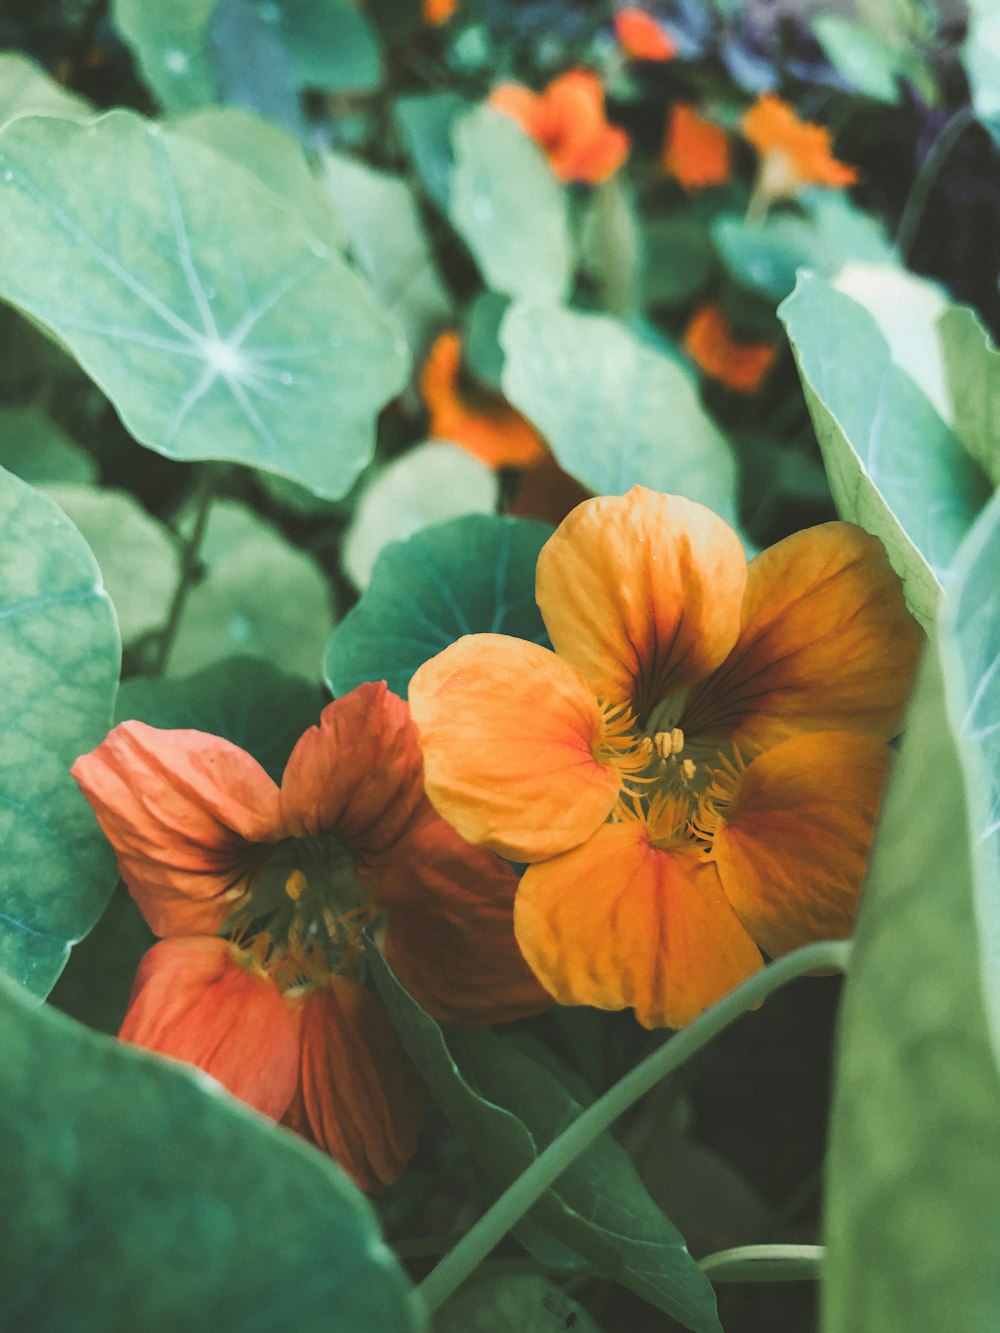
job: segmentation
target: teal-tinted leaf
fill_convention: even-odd
[[[939,317],[937,327],[947,382],[946,390],[955,431],[964,446],[982,468],[995,486],[1000,486],[1000,354],[972,309],[953,305]]]
[[[620,494],[636,484],[694,499],[730,518],[734,510],[735,465],[729,446],[701,405],[691,380],[674,361],[641,343],[615,319],[517,303],[504,319],[500,338],[505,352],[504,391],[508,398],[544,435],[562,467],[596,494]]]
[[[352,253],[386,310],[400,321],[414,355],[420,354],[432,333],[450,320],[451,302],[437,272],[428,239],[409,186],[402,178],[374,170],[346,155],[324,154],[321,165],[329,194],[346,231]]]
[[[455,159],[450,205],[451,220],[472,253],[487,284],[501,294],[544,302],[559,302],[567,292],[571,276],[572,258],[565,189],[554,175],[540,149],[511,119],[488,106],[479,107],[457,121],[453,136]]]
[[[584,269],[595,283],[603,310],[624,320],[635,308],[638,302],[644,242],[635,201],[617,174],[593,190],[583,222],[581,237],[581,257]]]
[[[343,544],[343,568],[358,588],[367,588],[379,553],[392,543],[403,541],[430,526],[471,513],[495,514],[499,488],[495,472],[456,445],[435,440],[415,447],[375,474],[361,496]]]
[[[380,1237],[369,1205],[334,1164],[304,1143],[246,1110],[201,1076],[88,1031],[48,1008],[32,1011],[9,981],[0,984],[0,1216],[17,1223],[0,1229],[0,1323],[4,1328],[153,1333],[254,1333],[282,1327],[306,1333],[417,1333],[417,1323],[408,1306],[406,1281]]]
[[[857,303],[813,275],[804,275],[779,312],[788,331],[837,507],[843,518],[857,523],[883,540],[893,566],[902,579],[911,611],[926,626],[933,620],[943,574],[989,491],[984,478],[912,378],[893,360],[888,344],[870,314]]]
[[[113,856],[69,772],[74,759],[100,742],[108,729],[120,665],[118,633],[111,604],[100,583],[98,568],[84,541],[54,503],[8,473],[0,472],[0,729],[0,968],[43,997],[62,969],[72,943],[86,933],[99,916],[115,884]]]
[[[1000,10],[993,0],[968,0],[969,23],[963,53],[965,67],[971,90],[973,107],[977,116],[1000,146]]]
[[[24,55],[14,52],[2,52],[0,56],[0,127],[19,115],[48,114],[66,117],[85,117],[91,113],[91,108],[83,99],[71,93],[51,78],[38,66]]]
[[[375,982],[408,1051],[427,1082],[437,1102],[497,1194],[507,1187],[584,1108],[566,1084],[575,1082],[540,1043],[483,1029],[443,1032],[399,985],[378,950],[370,947],[369,956]],[[721,1333],[711,1286],[692,1259],[679,1232],[648,1197],[625,1151],[607,1134],[582,1153],[532,1210],[530,1217],[602,1271],[693,1330]]]
[[[257,0],[217,0],[208,31],[208,44],[218,86],[218,102],[246,108],[305,141],[308,131],[302,105],[300,81],[282,32],[280,3],[261,3]]]
[[[162,525],[150,515],[126,492],[69,484],[46,486],[46,491],[81,532],[96,557],[105,586],[117,614],[122,640],[125,645],[165,624],[180,575],[180,561],[176,543]]]
[[[872,29],[841,14],[823,13],[812,19],[811,27],[829,61],[848,84],[873,99],[892,104],[899,101],[897,77],[902,71],[900,53]]]
[[[364,682],[385,679],[392,690],[405,699],[410,678],[418,667],[464,634],[481,632],[502,633],[539,643],[548,643],[544,626],[534,600],[534,574],[538,553],[552,531],[547,525],[533,521],[474,514],[437,525],[382,550],[363,598],[334,631],[327,650],[325,680],[336,697]]]
[[[489,291],[483,291],[475,299],[466,313],[462,342],[462,354],[464,363],[474,375],[498,392],[502,390],[503,353],[499,340],[500,327],[510,303],[507,298]]]
[[[434,1314],[434,1333],[512,1333],[564,1333],[569,1328],[575,1333],[600,1333],[599,1327],[588,1313],[555,1283],[539,1274],[492,1275],[485,1269],[479,1272]]]
[[[853,204],[845,193],[817,187],[806,191],[799,198],[798,203],[811,220],[817,234],[817,252],[826,259],[823,271],[834,271],[850,260],[885,264],[893,260],[894,252],[881,225],[875,217]]]
[[[173,120],[172,129],[197,140],[232,160],[253,174],[261,183],[294,211],[316,239],[336,249],[342,248],[345,242],[341,225],[325,192],[310,168],[302,147],[293,137],[256,114],[238,107],[210,107]]]
[[[381,75],[381,61],[378,40],[369,20],[351,0],[254,0],[254,7],[261,16],[274,23],[291,58],[301,85],[329,92],[370,91],[378,86]]]
[[[443,209],[447,209],[451,195],[451,181],[454,165],[452,134],[457,120],[470,109],[470,103],[451,91],[401,97],[396,100],[393,109],[395,120],[412,162],[428,194]]]
[[[250,510],[234,502],[220,501],[214,505],[202,550],[207,569],[204,579],[190,591],[169,661],[172,675],[193,671],[238,653],[264,656],[290,672],[317,680],[325,644],[332,624],[330,587],[318,565]]]
[[[886,795],[857,925],[857,936],[841,1014],[832,1132],[827,1167],[823,1300],[825,1333],[910,1333],[918,1329],[984,1333],[1000,1324],[997,1256],[1000,1251],[1000,1082],[984,1009],[974,902],[975,856],[970,845],[970,820],[980,801],[970,790],[944,700],[942,657],[950,702],[954,704],[954,654],[975,667],[944,611],[941,645],[932,641],[909,711],[903,746]],[[978,626],[971,620],[960,633],[985,644],[987,623],[994,655],[1000,632],[996,595],[996,512],[969,543],[984,542],[967,566],[959,607],[970,597],[985,597],[990,608]]]
[[[678,215],[653,219],[646,228],[644,238],[645,253],[642,280],[643,297],[646,304],[671,306],[684,304],[705,284],[712,266],[713,252],[706,227],[688,211]]]
[[[213,102],[217,95],[217,84],[208,44],[208,25],[218,0],[113,0],[112,16],[115,27],[133,51],[144,79],[163,108],[169,112],[188,111]]]
[[[405,383],[408,361],[400,337],[348,263],[316,242],[286,208],[233,163],[186,136],[164,131],[127,112],[114,112],[87,126],[49,118],[16,120],[0,134],[0,194],[8,223],[0,263],[0,294],[54,331],[114,402],[124,422],[138,439],[172,458],[222,458],[261,467],[291,478],[330,498],[345,493],[372,453],[375,413]]]
[[[816,269],[819,249],[814,228],[807,219],[792,213],[783,212],[772,215],[762,224],[753,224],[733,215],[720,215],[712,225],[712,239],[725,265],[737,280],[775,299],[782,299],[794,289],[797,271],[803,267]]]
[[[317,722],[325,700],[319,687],[282,671],[262,658],[230,657],[191,675],[173,678],[136,677],[124,682],[119,689],[114,718],[116,723],[134,718],[164,729],[189,728],[224,737],[248,752],[278,781],[294,745],[306,729]]]
[[[68,436],[52,421],[33,408],[0,410],[0,465],[24,480],[36,485],[51,482],[89,483],[95,481],[96,467],[91,456]]]

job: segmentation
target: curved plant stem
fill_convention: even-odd
[[[745,1282],[814,1280],[819,1278],[825,1247],[814,1245],[792,1244],[757,1244],[728,1249],[708,1256],[699,1261],[699,1266],[712,1282]]]
[[[195,581],[198,570],[198,557],[221,471],[219,464],[207,463],[202,466],[196,497],[196,509],[192,529],[182,547],[179,579],[164,628],[158,639],[156,651],[151,668],[151,675],[161,675],[165,669],[180,623],[188,594]]]
[[[906,201],[898,226],[895,241],[895,246],[901,262],[906,262],[915,239],[929,195],[945,161],[962,135],[975,118],[971,106],[963,106],[946,123],[922,162]]]
[[[687,1028],[678,1032],[642,1061],[588,1108],[535,1159],[429,1274],[413,1295],[426,1311],[433,1311],[459,1286],[562,1173],[631,1105],[744,1013],[791,980],[818,970],[846,970],[850,948],[849,942],[829,941],[802,947],[755,974],[716,1003]]]

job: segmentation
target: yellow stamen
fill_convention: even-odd
[[[697,771],[697,767],[693,760],[687,758],[682,761],[681,766],[681,774],[684,781],[690,783],[693,779]]]
[[[296,868],[290,872],[285,882],[284,889],[287,896],[293,901],[297,901],[308,887],[308,879],[300,869]]]

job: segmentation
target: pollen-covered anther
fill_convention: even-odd
[[[296,868],[290,872],[285,881],[284,890],[287,896],[293,901],[298,901],[308,886],[308,879],[300,869]]]
[[[680,769],[682,778],[685,782],[690,783],[694,778],[697,771],[697,767],[693,760],[686,758],[681,763]]]
[[[685,741],[684,732],[680,727],[674,727],[669,731],[658,731],[653,738],[653,746],[658,756],[662,761],[677,757],[683,750]]]

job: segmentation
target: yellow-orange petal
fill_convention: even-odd
[[[840,732],[823,732],[792,737],[757,757],[737,780],[730,806],[716,828],[711,851],[726,895],[747,930],[765,952],[775,957],[811,941],[846,938],[851,932],[890,751],[886,745],[869,737]]]
[[[758,555],[750,564],[739,641],[721,668],[690,693],[681,725],[690,734],[732,739],[754,750],[800,732],[844,729],[889,739],[896,733],[924,635],[906,609],[900,582],[879,541],[854,525],[835,522],[798,532]]]
[[[859,180],[857,170],[833,157],[832,137],[828,130],[818,125],[802,121],[788,104],[774,94],[762,94],[742,119],[742,130],[745,138],[755,147],[762,158],[766,195],[772,199],[790,196],[808,185],[842,188]]]
[[[414,1153],[426,1103],[425,1089],[379,1000],[364,988],[343,977],[332,977],[328,984],[299,997],[293,1008],[298,1023],[301,1058],[298,1087],[283,1122],[332,1156],[364,1191],[377,1192],[396,1181]]]
[[[632,59],[659,62],[670,60],[676,55],[676,46],[667,33],[652,15],[638,8],[628,7],[618,11],[614,18],[615,34],[623,51]]]
[[[721,308],[713,304],[704,304],[695,311],[685,328],[683,336],[683,348],[702,371],[734,392],[749,394],[755,393],[775,361],[778,350],[773,343],[739,340],[733,337]]]
[[[515,901],[515,935],[530,965],[558,1003],[586,1004],[611,1011],[633,1006],[637,1019],[646,1027],[682,1027],[762,965],[761,955],[729,905],[714,867],[692,843],[654,846],[644,824],[631,822],[603,825],[583,846],[527,869]]]
[[[78,759],[71,770],[117,855],[121,875],[154,933],[161,935],[214,933],[238,903],[253,863],[255,844],[274,842],[281,836],[277,786],[250,755],[227,740],[194,730],[163,730],[130,720],[115,728],[96,749]]]
[[[142,957],[119,1034],[121,1040],[197,1066],[223,1084],[231,1093],[274,1120],[280,1119],[293,1099],[298,1073],[298,1038],[283,997],[273,982],[243,960],[238,950],[226,940],[206,936],[175,937],[158,942]]]
[[[437,810],[468,842],[483,845],[514,860],[534,861],[571,848],[587,838],[613,809],[623,784],[615,767],[594,757],[603,729],[602,712],[583,678],[569,665],[541,646],[495,633],[464,636],[418,669],[409,685],[410,705],[424,751],[426,792]]]
[[[370,883],[371,897],[388,918],[384,943],[385,956],[400,982],[434,1018],[443,1023],[478,1026],[510,1021],[543,1011],[552,1001],[526,964],[513,935],[513,907],[518,878],[510,865],[487,849],[469,844],[439,816],[428,810],[428,818]]]
[[[422,760],[418,737],[406,703],[380,682],[364,684],[325,707],[318,725],[307,729],[294,748],[283,774],[280,795],[282,827],[284,836],[311,836],[333,830],[364,855],[382,854],[409,830],[423,809]]]
[[[703,117],[691,105],[675,104],[670,108],[665,127],[662,160],[665,171],[676,179],[685,189],[692,191],[723,183],[730,179],[732,172],[731,142],[727,133],[719,126]]]
[[[668,694],[701,679],[723,661],[737,639],[747,565],[738,537],[726,523],[706,507],[677,496],[663,495],[637,486],[624,496],[594,498],[576,507],[541,550],[537,566],[536,597],[556,652],[581,671],[595,693],[611,703],[632,702],[641,719]]]

